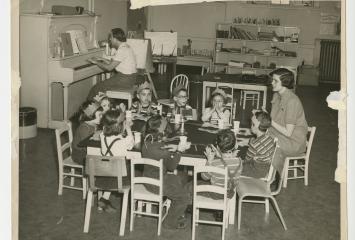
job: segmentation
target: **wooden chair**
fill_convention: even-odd
[[[286,157],[285,162],[285,178],[283,183],[283,187],[286,188],[288,179],[299,179],[303,178],[305,186],[308,186],[308,179],[309,159],[311,150],[315,133],[316,129],[316,127],[309,127],[308,130],[308,136],[306,148],[306,152],[305,153],[300,155],[301,156],[290,157]],[[298,175],[302,173],[304,174],[300,175]]]
[[[89,187],[87,197],[83,232],[88,233],[89,229],[91,210],[93,199],[93,194],[98,191],[107,191],[123,193],[123,198],[122,205],[120,226],[119,235],[123,236],[124,234],[128,202],[128,197],[130,189],[130,186],[124,186],[122,183],[122,162],[125,161],[125,157],[119,157],[87,155],[86,160],[86,167],[85,169],[89,179]],[[111,177],[117,179],[117,188],[112,188],[108,189],[95,185],[95,176],[105,177]]]
[[[217,225],[222,225],[222,240],[224,240],[225,236],[225,230],[228,225],[228,208],[227,189],[228,169],[226,168],[222,169],[217,167],[209,166],[196,166],[194,169],[194,181],[193,204],[192,227],[192,240],[195,240],[196,223],[201,223]],[[224,177],[224,186],[219,186],[207,184],[197,184],[197,175],[204,172],[211,172],[216,173]],[[204,220],[200,219],[199,209],[209,209],[221,211],[223,212],[223,221],[221,222],[208,220]],[[220,194],[223,197],[220,199],[213,199],[202,195],[198,193],[208,192]]]
[[[174,88],[180,85],[183,85],[187,90],[187,94],[189,97],[189,84],[188,77],[184,74],[178,74],[180,75],[176,75],[172,80],[170,86],[170,95],[171,97]],[[158,102],[164,105],[166,105],[170,104],[170,99],[159,99]]]
[[[70,122],[63,122],[63,126],[59,129],[55,129],[57,151],[59,176],[58,189],[58,195],[62,195],[63,188],[73,189],[82,191],[82,198],[85,199],[86,195],[87,183],[86,179],[83,174],[83,169],[84,171],[83,165],[74,162],[71,157],[72,149],[73,136],[71,124]],[[75,186],[75,179],[77,178],[81,179],[82,183],[82,187]],[[65,178],[70,178],[69,184],[65,184]]]
[[[161,232],[161,226],[163,221],[167,215],[171,204],[171,200],[167,199],[163,202],[163,160],[156,160],[145,158],[135,159],[131,159],[131,206],[130,227],[130,231],[133,231],[135,215],[139,215],[157,217],[158,219],[158,230],[157,235],[159,236]],[[143,165],[148,166],[155,167],[159,169],[159,179],[150,178],[148,177],[139,177],[135,176],[135,165]],[[147,190],[144,184],[147,184],[158,187],[158,194],[153,193]],[[152,211],[152,205],[158,207],[158,212],[156,213]],[[143,206],[147,206],[144,208]]]
[[[242,203],[244,202],[265,204],[265,209],[268,214],[269,210],[269,200],[271,199],[274,205],[283,226],[286,231],[287,227],[283,218],[280,210],[274,196],[278,195],[280,192],[282,187],[282,183],[284,178],[285,164],[281,164],[275,161],[275,153],[277,152],[278,146],[276,146],[271,164],[268,175],[266,179],[260,179],[249,177],[242,176],[238,181],[236,190],[238,195],[238,229],[240,229],[241,221],[241,217]],[[270,185],[275,181],[276,172],[280,173],[280,179],[277,186],[276,190],[271,190]],[[262,198],[265,200],[251,200],[250,197],[257,198]]]
[[[244,110],[245,110],[246,104],[247,101],[251,101],[253,107],[255,102],[256,104],[256,109],[259,109],[260,99],[260,93],[259,91],[245,90],[241,90],[240,95],[240,100],[239,104],[242,105],[243,109]]]

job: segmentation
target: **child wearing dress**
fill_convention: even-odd
[[[131,130],[132,122],[125,118],[125,114],[118,110],[109,110],[103,115],[102,120],[103,130],[100,135],[101,145],[101,154],[104,156],[127,156],[127,151],[132,149],[134,145],[134,138]],[[116,210],[112,205],[109,200],[110,192],[104,192],[103,196],[99,201],[99,208],[101,208],[107,212],[115,212]],[[127,176],[126,162],[124,161],[122,164],[122,175],[123,177]]]
[[[216,90],[212,92],[211,101],[212,106],[205,109],[205,110],[202,116],[202,121],[207,122],[209,122],[213,124],[217,124],[219,119],[222,119],[224,124],[228,124],[230,121],[231,114],[230,109],[226,108],[225,103],[226,105],[227,96],[225,92],[221,89],[217,88]]]

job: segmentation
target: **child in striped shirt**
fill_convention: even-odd
[[[237,151],[235,150],[236,140],[235,134],[230,130],[226,129],[219,132],[216,139],[216,147],[212,145],[207,147],[206,146],[205,154],[207,158],[206,166],[212,166],[221,168],[225,168],[225,164],[227,166],[228,170],[233,177],[233,181],[237,181],[241,173],[242,169],[242,164],[240,159],[237,155]],[[208,181],[213,185],[224,186],[224,176],[216,173],[202,173],[201,176],[203,180]],[[209,197],[217,199],[221,198],[223,196],[216,194],[209,194]]]
[[[258,178],[264,178],[268,173],[275,147],[274,139],[268,135],[267,131],[271,124],[271,118],[269,114],[263,111],[259,111],[254,114],[252,118],[252,123],[251,130],[257,137],[250,140],[248,150],[246,154],[245,160],[243,162],[243,170],[242,175],[247,176]]]

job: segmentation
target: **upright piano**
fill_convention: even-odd
[[[97,76],[103,72],[103,70],[87,61],[90,57],[103,55],[104,49],[99,48],[97,44],[96,33],[96,27],[99,16],[79,15],[63,15],[59,16],[51,15],[23,14],[20,18],[20,62],[21,84],[20,105],[34,107],[37,109],[37,123],[38,127],[47,128],[58,128],[63,120],[67,120],[78,110],[81,103],[85,100],[89,90],[97,80]],[[55,44],[60,38],[61,33],[69,31],[70,30],[79,30],[84,33],[85,41],[88,51],[84,53],[73,54],[69,56],[64,56],[60,51],[59,56]]]

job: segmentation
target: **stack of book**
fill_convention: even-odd
[[[249,40],[256,40],[257,38],[255,34],[249,31],[247,31],[243,29],[231,26],[230,29],[230,37],[234,39]]]

